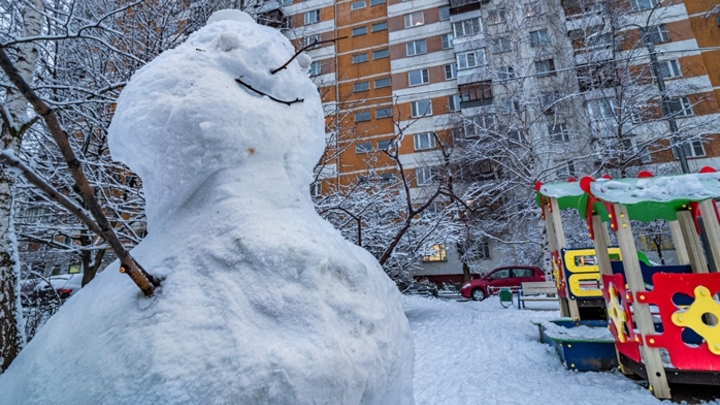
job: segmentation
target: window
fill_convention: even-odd
[[[488,20],[489,24],[497,24],[506,22],[506,10],[503,8],[499,9],[498,9],[490,11],[488,15]]]
[[[454,40],[453,34],[445,34],[441,36],[442,49],[449,49],[453,47],[453,38]]]
[[[386,151],[392,149],[393,145],[393,140],[382,140],[377,143],[378,150]]]
[[[588,36],[585,41],[587,48],[591,50],[604,49],[609,49],[613,47],[614,41],[614,36],[610,33],[598,33]]]
[[[369,82],[365,81],[366,82],[359,82],[354,85],[354,92],[366,91],[369,90]]]
[[[426,39],[422,39],[420,40],[412,41],[407,43],[406,46],[407,56],[412,56],[427,53]]]
[[[480,66],[486,65],[485,49],[479,49],[479,50],[463,53],[457,54],[457,60],[459,69],[465,69]]]
[[[460,96],[461,95],[458,94],[454,95],[448,96],[448,103],[449,111],[459,111],[460,109]]]
[[[483,82],[479,82],[461,86],[460,85],[461,99],[463,102],[467,102],[479,100],[484,100],[489,101],[493,99],[492,85],[492,81],[485,81]]]
[[[666,101],[663,106],[663,112],[665,116],[672,115],[678,117],[692,116],[693,114],[692,105],[688,97],[675,97],[677,98],[672,98]]]
[[[387,30],[387,22],[382,22],[378,23],[372,24],[371,28],[371,32],[377,32],[385,30]]]
[[[307,49],[315,49],[320,47],[322,46],[318,43],[321,41],[321,36],[318,34],[314,35],[312,35],[304,37],[303,42],[303,44],[305,47],[313,45],[312,47]]]
[[[293,1],[291,0],[280,0],[279,3],[284,6],[292,4]]]
[[[362,53],[364,54],[360,54],[354,55],[352,57],[352,63],[355,64],[359,63],[366,62],[368,61],[368,57],[367,53]]]
[[[426,99],[427,100],[421,100],[415,101],[411,103],[411,117],[413,118],[425,116],[432,116],[432,106],[431,101]]]
[[[501,37],[493,40],[493,52],[498,53],[508,52],[511,51],[511,44],[510,40],[506,37]]]
[[[318,61],[313,61],[310,66],[309,69],[309,74],[312,78],[321,74],[321,63]]]
[[[502,270],[496,271],[491,275],[491,279],[495,280],[502,279],[509,279],[510,277],[510,269],[504,269]]]
[[[376,89],[378,88],[389,87],[391,84],[391,82],[390,78],[384,78],[380,79],[376,79],[374,82],[374,86]]]
[[[586,106],[591,120],[597,121],[600,120],[613,118],[615,114],[615,100],[610,98],[601,99],[591,100],[586,103]]]
[[[548,59],[546,60],[535,61],[536,72],[539,77],[553,75],[556,73],[553,59]]]
[[[486,134],[495,130],[495,119],[493,115],[485,114],[473,117],[466,120],[464,130],[466,139],[473,139],[478,137],[482,134]]]
[[[386,0],[370,0],[370,5],[373,6],[374,6],[386,3]]]
[[[693,141],[691,142],[685,142],[682,146],[686,157],[702,157],[706,155],[702,141]],[[678,158],[674,147],[673,149],[673,155],[676,160]]]
[[[321,183],[319,182],[315,182],[311,184],[310,188],[311,196],[314,197],[321,197],[322,195],[322,190]]]
[[[361,27],[353,28],[352,31],[352,37],[364,35],[367,33],[367,27],[363,26]]]
[[[417,151],[431,149],[435,147],[435,134],[432,132],[428,132],[424,133],[414,134],[414,150]]]
[[[682,75],[680,67],[678,60],[667,60],[658,62],[658,68],[660,75],[663,79],[668,79],[675,78],[683,76]]]
[[[360,111],[355,113],[355,122],[359,122],[368,121],[371,119],[370,115],[370,111],[364,110],[366,111]]]
[[[555,110],[556,104],[561,97],[560,93],[554,92],[541,92],[541,108],[545,114],[552,114]]]
[[[442,6],[444,7],[439,7],[439,20],[442,21],[449,20],[450,18],[450,7],[448,6]]]
[[[393,113],[392,108],[380,108],[375,110],[376,119],[387,118],[392,117]],[[379,149],[383,150],[383,149],[379,147]]]
[[[445,79],[448,80],[455,79],[457,76],[458,67],[456,63],[452,63],[444,66],[445,75]]]
[[[408,78],[409,86],[415,86],[429,83],[429,69],[419,69],[417,70],[413,70],[408,73]]]
[[[317,23],[320,21],[320,10],[314,10],[304,13],[304,23],[305,25],[309,25]]]
[[[569,142],[569,132],[566,123],[559,123],[557,124],[548,126],[548,131],[552,140],[555,142]]]
[[[392,173],[386,173],[380,174],[379,179],[381,183],[384,183],[393,182],[397,181],[397,177],[395,173],[391,172]]]
[[[416,169],[416,181],[418,186],[425,186],[430,185],[437,182],[438,178],[437,174],[437,170],[433,167],[420,167]]]
[[[388,57],[389,56],[388,49],[381,49],[383,50],[379,50],[373,51],[372,55],[374,60]]]
[[[536,17],[542,14],[542,5],[540,1],[539,1],[527,4],[524,5],[525,17],[530,18]]]
[[[580,90],[584,92],[589,90],[613,87],[619,84],[615,69],[615,64],[611,61],[609,62],[597,62],[578,66],[577,73]]]
[[[435,262],[442,261],[442,262],[446,261],[446,250],[443,244],[433,244],[425,247],[423,254],[422,261],[425,262]]]
[[[507,114],[513,114],[518,112],[520,108],[519,109],[519,105],[518,101],[512,98],[502,98],[500,101],[500,105],[503,112]]]
[[[636,144],[633,139],[622,139],[620,146],[624,156],[629,160],[635,160],[639,159],[643,163],[650,163],[652,159],[648,151],[647,146],[639,147]]]
[[[472,18],[470,19],[461,21],[453,23],[454,34],[456,38],[459,37],[468,36],[478,34],[481,32],[481,24],[479,18]]]
[[[369,142],[364,142],[362,143],[357,143],[355,146],[355,153],[357,154],[368,153],[372,151],[372,144]]]
[[[514,70],[513,67],[505,66],[506,67],[502,67],[497,70],[497,76],[499,81],[504,81],[509,80],[515,78]]]
[[[548,31],[545,29],[534,31],[530,31],[530,39],[531,47],[538,47],[548,45],[549,43]]]
[[[670,40],[669,32],[665,24],[661,24],[651,27],[647,30],[646,34],[651,42],[655,44],[661,44],[659,43],[669,42]]]
[[[365,1],[359,1],[351,4],[351,10],[356,10],[364,8],[366,7]]]
[[[556,171],[556,175],[559,177],[574,177],[575,175],[575,169],[574,164],[571,160],[570,162],[555,162],[558,167]]]
[[[652,9],[658,5],[658,1],[656,0],[631,0],[632,7],[634,11],[639,11],[648,10]]]
[[[404,15],[404,24],[405,28],[410,28],[412,27],[424,25],[424,15],[422,11],[418,11],[413,13]]]
[[[512,130],[508,130],[507,135],[508,141],[512,143],[522,145],[526,144],[526,139],[524,135],[520,130],[516,129],[510,129]]]

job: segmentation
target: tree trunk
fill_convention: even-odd
[[[17,241],[13,226],[12,195],[15,175],[5,170],[0,170],[0,217],[7,221],[0,221],[0,372],[4,372],[9,366],[20,351],[24,343],[23,323],[18,291],[18,285],[20,274],[20,267],[17,250]],[[21,129],[28,120],[27,113],[27,102],[21,93],[9,87],[6,96],[7,114],[2,114],[6,121],[1,134],[3,148],[18,152],[20,148],[23,135]],[[34,42],[18,44],[16,66],[19,73],[27,83],[32,83],[35,67],[38,57],[38,49]],[[32,37],[40,34],[42,29],[44,4],[43,0],[32,0],[32,6],[24,6],[23,13],[24,36]]]
[[[22,320],[21,308],[19,304],[18,285],[20,265],[18,261],[16,240],[13,227],[12,202],[12,195],[13,175],[5,170],[0,170],[0,216],[7,219],[0,222],[0,363],[0,372],[4,372],[8,368],[23,346],[24,340],[23,330],[21,326]]]

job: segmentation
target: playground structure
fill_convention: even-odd
[[[551,252],[553,272],[559,294],[561,315],[582,323],[585,308],[606,308],[609,329],[614,339],[617,358],[624,373],[636,375],[648,381],[649,388],[657,398],[671,398],[669,383],[720,385],[720,303],[717,296],[720,291],[720,274],[708,270],[720,268],[720,217],[713,199],[720,198],[720,174],[707,167],[697,174],[655,177],[644,171],[635,179],[593,179],[587,176],[579,181],[536,185],[538,205],[542,208]],[[652,266],[637,250],[630,220],[647,222],[661,218],[668,221],[679,264],[671,266]],[[567,249],[559,211],[574,207],[585,220],[595,248],[582,251]],[[609,247],[608,223],[617,238],[618,248]],[[704,237],[701,243],[701,229]]]

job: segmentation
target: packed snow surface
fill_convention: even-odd
[[[314,211],[309,192],[312,170],[324,147],[324,119],[318,92],[297,61],[274,75],[269,72],[289,60],[295,50],[279,31],[253,23],[246,15],[226,12],[175,49],[165,52],[138,72],[122,92],[110,131],[111,152],[143,178],[150,235],[131,252],[147,271],[164,279],[157,294],[147,299],[115,263],[70,299],[34,338],[0,379],[0,403],[9,404],[293,404],[412,404],[413,341],[399,292],[371,254],[349,243]],[[235,79],[279,100],[304,100],[286,106],[239,84]]]
[[[464,404],[499,405],[539,404],[546,405],[657,405],[674,403],[656,399],[649,390],[618,372],[578,372],[565,369],[553,347],[540,343],[538,328],[533,323],[559,318],[558,310],[520,310],[516,307],[502,308],[496,295],[482,302],[430,299],[419,297],[405,297],[405,308],[415,340],[416,359],[414,384],[417,405],[460,405]],[[702,389],[684,393],[677,387],[672,394],[678,396],[675,403],[682,403],[683,398],[690,400],[697,395],[704,400]],[[547,308],[546,303],[527,303],[528,308]]]

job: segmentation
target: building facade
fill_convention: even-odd
[[[396,149],[398,160],[410,180],[412,195],[421,197],[438,175],[446,147],[460,151],[475,151],[453,165],[455,188],[459,195],[482,196],[467,201],[486,206],[486,215],[500,214],[492,201],[492,184],[503,184],[503,210],[512,199],[532,199],[532,184],[537,180],[548,182],[585,174],[631,176],[644,168],[660,174],[679,170],[683,153],[690,172],[720,164],[720,107],[720,8],[708,2],[693,0],[677,3],[660,3],[656,0],[601,1],[579,0],[409,0],[287,1],[271,8],[283,17],[283,29],[298,48],[306,47],[312,61],[310,72],[323,98],[328,120],[328,150],[312,192],[319,196],[339,187],[365,181],[373,176],[383,179],[395,178],[399,166],[383,150]],[[504,213],[508,226],[486,241],[471,271],[483,272],[516,259],[502,252],[503,233],[523,232],[517,222],[538,222],[524,214]],[[462,270],[453,247],[429,240],[424,264],[415,276],[462,275]]]

